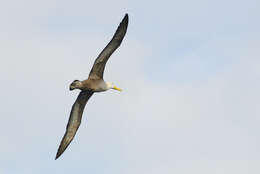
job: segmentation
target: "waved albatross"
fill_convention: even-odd
[[[81,90],[75,102],[72,107],[70,114],[69,120],[67,125],[66,130],[59,147],[56,155],[56,159],[64,152],[70,143],[73,139],[80,125],[84,108],[87,102],[94,92],[101,92],[106,91],[110,89],[121,91],[121,89],[117,87],[110,82],[105,82],[103,79],[103,75],[106,63],[111,55],[120,45],[126,33],[128,24],[128,14],[126,14],[123,19],[116,31],[112,39],[99,55],[96,59],[92,68],[89,74],[88,79],[83,81],[75,80],[70,84],[70,90],[79,89]]]

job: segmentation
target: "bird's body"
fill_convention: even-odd
[[[102,79],[88,79],[82,82],[82,83],[84,87],[83,86],[83,90],[88,89],[89,89],[95,92],[100,92],[107,91],[109,89],[107,83]]]
[[[87,80],[81,81],[75,80],[70,86],[70,90],[77,89],[79,89],[83,91],[90,90],[88,91],[99,92],[106,91],[108,89],[107,86],[106,82],[102,79],[94,79],[88,78]]]
[[[56,160],[64,152],[70,143],[73,139],[80,125],[83,111],[87,102],[92,95],[96,92],[102,92],[110,89],[114,89],[120,91],[122,90],[109,82],[105,82],[103,79],[103,76],[106,63],[112,54],[120,45],[126,33],[128,24],[128,14],[126,14],[116,31],[112,39],[99,55],[97,59],[96,59],[87,79],[82,81],[76,80],[73,81],[70,86],[70,90],[79,89],[81,91],[72,107],[69,120],[66,129],[66,131],[61,142],[55,158]]]

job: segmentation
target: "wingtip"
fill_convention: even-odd
[[[121,23],[121,24],[128,25],[128,13],[126,13]]]
[[[61,156],[66,149],[68,145],[67,146],[66,145],[64,149],[64,145],[63,147],[61,142],[61,145],[60,145],[56,154],[55,159],[56,160]]]
[[[56,160],[62,155],[66,148],[64,149],[65,148],[61,148],[63,147],[61,142],[61,145],[60,145],[56,154],[55,159]]]
[[[127,20],[128,22],[128,13],[126,13],[123,20]]]
[[[60,157],[61,154],[59,154],[58,151],[55,157],[55,161],[56,160]]]

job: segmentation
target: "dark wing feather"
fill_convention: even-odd
[[[128,24],[128,14],[126,14],[116,31],[112,39],[99,55],[95,61],[93,66],[90,72],[89,77],[92,78],[98,78],[103,79],[103,75],[105,67],[107,61],[111,55],[120,45],[126,33]]]
[[[78,96],[75,102],[72,107],[72,109],[70,113],[70,117],[66,128],[66,131],[61,142],[58,150],[55,159],[59,158],[59,157],[66,149],[70,143],[73,139],[80,125],[84,108],[88,100],[93,94],[93,92],[89,91],[82,91]]]

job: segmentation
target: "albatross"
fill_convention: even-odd
[[[128,25],[128,13],[124,17],[111,40],[108,44],[97,57],[91,70],[89,74],[88,79],[83,81],[75,80],[70,84],[70,90],[78,89],[81,90],[75,102],[72,107],[70,114],[69,120],[67,124],[66,131],[59,146],[55,159],[58,159],[66,149],[73,139],[81,123],[83,111],[87,102],[90,98],[95,92],[101,92],[106,91],[110,89],[121,91],[121,89],[117,87],[110,82],[106,82],[103,80],[103,76],[106,63],[112,54],[120,45],[126,33]]]

